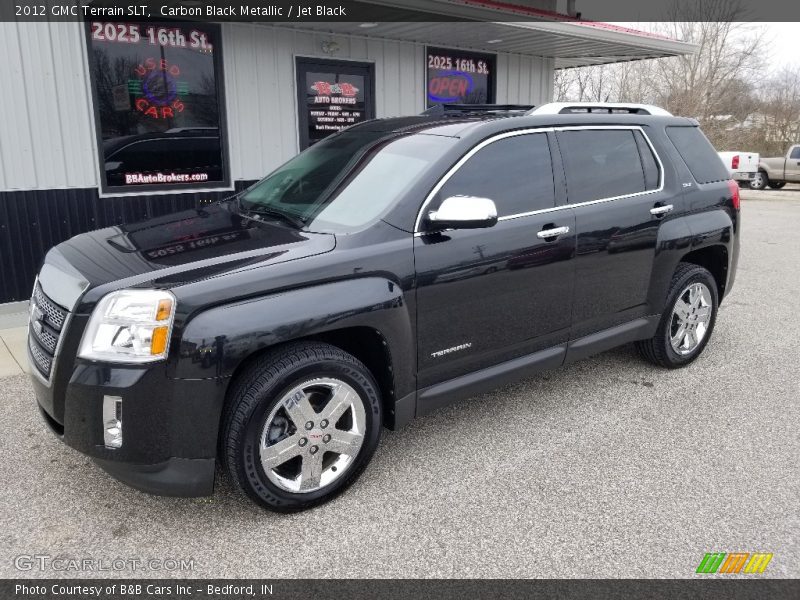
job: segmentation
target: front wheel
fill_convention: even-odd
[[[224,420],[221,455],[228,473],[242,491],[262,507],[279,512],[292,512],[307,509],[332,499],[355,481],[370,460],[378,444],[382,422],[382,414],[379,389],[370,371],[353,356],[331,345],[319,343],[296,343],[276,350],[258,359],[238,378],[231,391]]]
[[[769,183],[769,179],[765,171],[759,171],[755,174],[754,178],[750,180],[750,185],[751,189],[758,190],[762,190],[766,188]]]
[[[704,268],[691,263],[680,263],[673,277],[667,299],[666,307],[654,337],[648,340],[637,342],[637,347],[644,358],[654,364],[668,368],[676,368],[684,366],[692,362],[702,353],[712,334],[718,310],[718,297],[716,283],[710,272]]]

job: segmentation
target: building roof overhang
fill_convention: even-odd
[[[696,45],[666,37],[600,22],[584,21],[560,14],[493,0],[403,0],[402,10],[431,15],[432,21],[384,21],[366,24],[355,22],[304,22],[288,26],[301,29],[326,32],[332,35],[341,34],[416,42],[439,46],[494,52],[506,52],[554,59],[556,69],[689,54],[697,52]],[[385,6],[389,10],[398,7],[397,0],[361,0],[369,4]]]

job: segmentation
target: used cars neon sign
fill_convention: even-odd
[[[172,117],[176,114],[184,111],[185,105],[179,95],[186,90],[186,85],[178,80],[181,71],[179,66],[164,59],[148,58],[134,68],[134,73],[140,78],[129,83],[129,87],[138,97],[134,103],[137,110],[145,115],[154,119],[164,119]]]

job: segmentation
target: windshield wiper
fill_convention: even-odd
[[[288,223],[298,229],[302,229],[306,226],[306,222],[301,218],[290,215],[278,210],[265,207],[245,208],[239,204],[240,210],[245,216],[250,216],[254,215],[259,216],[266,216],[273,217]]]

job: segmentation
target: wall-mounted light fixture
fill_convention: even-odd
[[[321,45],[321,49],[323,53],[331,55],[338,53],[340,49],[340,47],[338,43],[332,40],[324,40]]]

